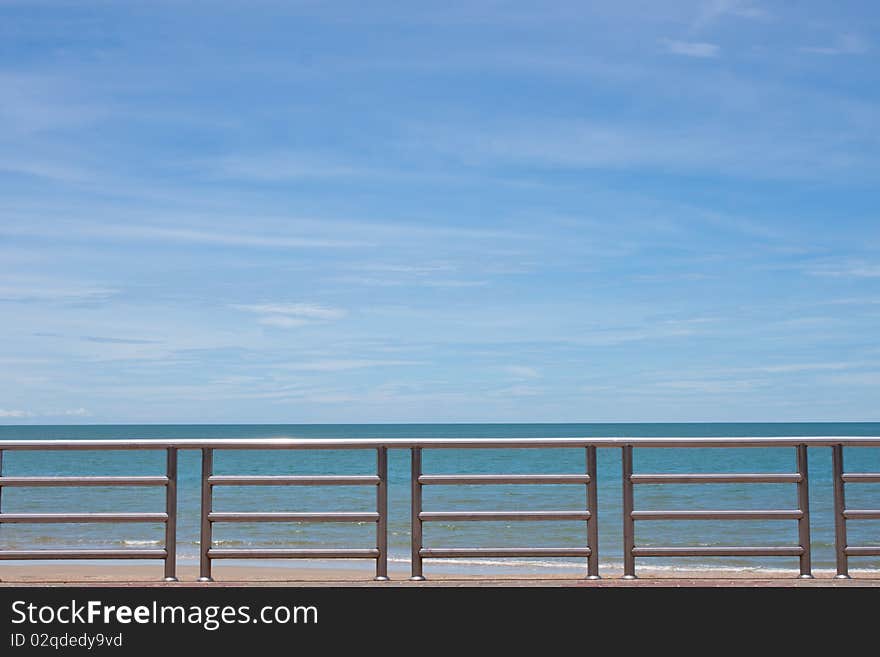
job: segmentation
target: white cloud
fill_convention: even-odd
[[[800,50],[807,53],[830,56],[843,55],[854,55],[863,54],[869,51],[869,45],[867,41],[855,34],[844,34],[838,38],[834,45],[830,46],[822,46],[802,47]]]
[[[349,276],[342,276],[334,279],[339,282],[347,284],[380,287],[414,287],[418,286],[440,288],[464,288],[483,287],[489,285],[489,280],[431,279],[420,277],[401,278],[379,277]]]
[[[829,131],[811,133],[809,139],[784,131],[769,131],[758,122],[751,130],[718,130],[718,126],[700,121],[690,124],[649,125],[644,122],[551,119],[534,121],[496,121],[470,133],[471,127],[461,124],[437,134],[433,145],[440,152],[474,165],[485,166],[507,165],[580,169],[588,168],[619,169],[658,169],[666,174],[691,171],[749,178],[790,180],[845,179],[851,182],[875,179],[877,167],[870,149],[864,153],[847,148],[846,143],[859,141],[869,147],[875,134],[854,123]],[[833,103],[827,105],[828,110],[846,111]]]
[[[706,27],[727,16],[733,16],[738,18],[755,20],[766,19],[769,15],[767,11],[750,3],[739,0],[711,0],[703,5],[694,24],[695,29]]]
[[[863,373],[853,373],[839,374],[828,377],[828,381],[835,384],[851,385],[880,386],[880,372],[865,372]]]
[[[14,410],[0,409],[0,418],[21,418],[44,417],[71,416],[69,417],[84,417],[92,415],[87,409],[80,407],[81,408],[68,409],[63,411],[53,412],[37,412],[22,410]]]
[[[251,155],[228,156],[207,164],[215,175],[226,178],[267,182],[276,182],[290,180],[324,178],[345,178],[382,175],[381,171],[354,166],[336,161],[330,158],[290,152],[278,152]]]
[[[295,328],[310,324],[309,320],[281,315],[268,315],[270,316],[261,317],[258,321],[259,324],[267,326],[271,326],[281,328]]]
[[[880,264],[875,264],[857,260],[837,262],[830,262],[812,266],[807,269],[807,273],[815,276],[834,277],[865,278],[876,278],[880,277]]]
[[[544,390],[538,387],[525,385],[515,385],[510,387],[497,390],[489,393],[489,396],[502,398],[509,397],[524,397],[539,396],[544,394]]]
[[[330,372],[351,370],[375,367],[398,366],[408,366],[424,364],[419,361],[393,360],[353,359],[339,359],[337,360],[324,360],[302,363],[289,364],[282,366],[285,369],[300,371],[309,371]]]
[[[21,278],[11,280],[7,278],[7,284],[0,286],[0,301],[27,302],[31,301],[66,302],[93,302],[107,299],[117,294],[118,290],[107,287],[95,285],[63,283],[58,281],[46,279]]]
[[[245,304],[232,306],[243,311],[261,314],[290,316],[310,320],[331,320],[343,318],[346,314],[344,310],[314,304],[302,303],[267,303],[263,304]]]
[[[89,416],[92,414],[86,409],[81,407],[74,409],[69,409],[62,412],[61,415],[70,416],[75,416],[80,417]]]
[[[880,297],[876,298],[870,297],[863,297],[861,298],[845,298],[828,301],[827,303],[833,305],[880,305]]]
[[[269,248],[330,248],[367,246],[369,245],[355,241],[292,236],[239,233],[228,233],[206,230],[149,226],[107,226],[105,236],[115,236],[127,238],[144,239],[212,245]]]
[[[726,381],[705,379],[685,379],[658,382],[652,385],[657,389],[679,392],[691,392],[712,394],[733,393],[745,392],[753,389],[766,386],[766,382],[755,380],[730,380]]]
[[[22,410],[12,410],[0,409],[0,418],[22,418],[31,417],[34,415],[31,412]]]
[[[540,372],[536,369],[532,367],[519,365],[508,365],[503,368],[505,372],[516,378],[527,379],[531,379],[540,378],[541,376]]]
[[[836,371],[854,369],[865,367],[866,363],[836,362],[830,362],[826,363],[797,363],[772,365],[744,368],[737,368],[726,371],[733,372],[750,372],[776,374],[796,373],[814,371]]]
[[[312,323],[336,320],[345,317],[346,313],[343,309],[332,308],[315,304],[299,303],[266,303],[262,304],[238,304],[231,307],[241,311],[259,314],[258,324],[280,328],[298,328]]]
[[[704,58],[713,58],[718,56],[721,48],[715,44],[703,42],[690,42],[666,39],[662,43],[665,49],[669,52],[673,54],[691,57]]]

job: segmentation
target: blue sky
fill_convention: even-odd
[[[365,3],[269,2],[0,2],[0,423],[880,420],[880,8],[873,2],[694,1]]]

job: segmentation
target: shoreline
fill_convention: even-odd
[[[183,565],[178,568],[179,583],[167,583],[162,580],[163,570],[161,565],[71,564],[0,565],[0,586],[72,586],[89,585],[112,586],[329,586],[475,586],[637,586],[641,585],[708,586],[880,586],[880,578],[875,571],[853,571],[851,580],[836,580],[833,571],[817,571],[813,580],[798,580],[795,571],[756,569],[748,572],[719,568],[712,571],[687,569],[659,570],[647,567],[637,570],[637,580],[622,580],[622,572],[611,569],[599,580],[587,580],[584,575],[518,573],[474,574],[455,572],[427,572],[425,582],[409,581],[409,569],[389,567],[390,582],[375,582],[372,569],[365,568],[325,566],[213,565],[214,583],[197,582],[199,573],[197,565]]]

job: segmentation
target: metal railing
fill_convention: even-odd
[[[880,519],[880,509],[847,509],[845,501],[845,483],[880,483],[880,473],[845,473],[844,468],[844,456],[843,445],[833,445],[832,450],[832,467],[834,487],[835,529],[835,539],[837,578],[844,579],[849,578],[849,557],[880,556],[880,544],[872,546],[863,546],[849,545],[847,541],[847,520],[861,520]]]
[[[200,581],[211,581],[212,559],[373,559],[377,562],[375,580],[387,580],[387,447],[380,446],[375,448],[377,456],[377,475],[319,476],[294,475],[288,476],[222,476],[213,474],[213,448],[202,448],[200,548]],[[376,547],[360,549],[320,549],[302,548],[268,549],[259,548],[233,549],[214,548],[212,544],[213,524],[220,522],[232,523],[249,522],[322,522],[345,523],[376,522]],[[213,512],[213,488],[217,486],[376,486],[376,512],[331,512],[323,513],[299,512]]]
[[[812,578],[807,453],[806,445],[796,445],[796,473],[638,474],[633,474],[633,449],[631,445],[623,447],[622,464],[624,532],[624,579],[635,579],[635,557],[794,556],[799,557],[800,578]],[[790,510],[634,510],[634,484],[715,484],[720,483],[795,483],[797,487],[798,508]],[[798,546],[778,546],[635,547],[635,521],[677,520],[798,520]]]
[[[0,523],[53,522],[164,522],[166,543],[163,549],[85,550],[0,550],[0,560],[63,559],[164,559],[166,581],[176,581],[177,455],[180,449],[200,450],[202,459],[201,484],[200,581],[210,581],[213,559],[375,559],[377,580],[387,580],[388,488],[388,449],[409,449],[411,456],[411,579],[424,579],[423,560],[433,558],[490,557],[585,557],[588,578],[599,578],[596,448],[616,448],[622,451],[624,578],[634,578],[636,557],[748,556],[798,557],[801,578],[812,577],[807,449],[830,446],[832,457],[837,577],[847,578],[849,557],[880,556],[880,545],[847,545],[847,520],[880,519],[880,510],[845,508],[845,483],[880,483],[880,473],[844,473],[843,454],[846,447],[880,447],[880,437],[753,437],[745,438],[545,438],[497,439],[250,439],[92,440],[0,441],[0,491],[9,486],[166,486],[166,513],[75,513],[53,514],[3,513],[0,506]],[[3,475],[3,452],[13,450],[164,450],[167,455],[166,476],[112,477],[16,477]],[[352,549],[225,549],[213,547],[213,524],[244,522],[376,522],[376,546]],[[790,546],[662,547],[635,545],[635,522],[653,520],[796,520],[798,528],[798,544]],[[574,521],[587,523],[583,546],[556,548],[495,548],[475,547],[433,548],[423,545],[423,523],[438,521],[461,522],[490,521]],[[635,510],[634,485],[655,484],[710,484],[714,483],[791,483],[797,486],[797,508],[746,510]],[[376,486],[376,511],[319,513],[213,511],[213,488],[217,486]],[[561,511],[425,511],[422,506],[423,486],[496,485],[505,484],[561,484],[585,486],[586,508]],[[568,474],[423,474],[422,451],[426,449],[491,449],[579,448],[585,450],[584,472]],[[214,450],[376,450],[376,475],[216,475],[213,471]],[[788,473],[633,473],[633,450],[646,448],[795,448],[796,471]]]
[[[150,446],[154,449],[163,449],[166,453],[166,476],[26,476],[12,477],[3,475],[3,451],[13,449],[35,450],[46,449],[42,443],[12,443],[0,442],[0,496],[5,487],[83,487],[106,486],[110,487],[165,486],[165,513],[2,513],[2,496],[0,500],[0,524],[9,523],[35,524],[52,523],[163,523],[165,528],[164,547],[155,549],[121,549],[0,550],[0,560],[51,560],[66,559],[89,560],[112,559],[163,559],[165,581],[176,582],[177,478],[177,466],[178,448],[174,446]],[[54,446],[49,449],[77,449],[76,441],[72,441],[68,447]],[[110,449],[129,449],[117,445],[106,447]]]
[[[412,561],[411,580],[423,580],[423,558],[512,557],[584,557],[588,559],[588,579],[599,579],[597,499],[597,470],[595,446],[586,446],[585,451],[585,474],[473,475],[426,475],[422,473],[422,447],[411,447],[412,524],[411,541],[411,555]],[[426,548],[423,544],[423,523],[432,521],[580,521],[588,523],[585,546],[576,548],[566,547],[540,548],[529,547],[503,548]],[[426,485],[502,485],[507,484],[563,484],[586,486],[587,509],[560,511],[424,511],[422,507],[422,487]]]

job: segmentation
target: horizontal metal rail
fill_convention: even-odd
[[[11,523],[33,524],[48,523],[124,523],[142,522],[151,523],[164,523],[168,521],[168,515],[164,513],[51,513],[44,514],[37,513],[0,513],[0,524]]]
[[[802,556],[805,552],[805,548],[800,546],[767,546],[763,547],[751,546],[712,546],[708,547],[633,547],[633,556],[646,557],[688,557],[705,556],[712,557],[735,556]]]
[[[366,450],[382,447],[389,449],[409,449],[417,447],[427,449],[501,449],[582,448],[589,447],[606,448],[630,446],[636,448],[753,448],[796,447],[801,444],[810,447],[831,447],[837,445],[848,447],[880,447],[880,437],[845,437],[825,436],[785,437],[698,437],[676,438],[600,437],[554,438],[546,437],[503,439],[471,438],[327,439],[281,438],[235,439],[187,438],[169,439],[38,440],[0,440],[0,450],[93,450],[98,449],[141,450],[174,448],[181,449],[255,450],[275,449]]]
[[[880,510],[848,509],[844,511],[844,517],[847,519],[860,519],[865,520],[876,519],[880,519]]]
[[[803,518],[803,512],[799,510],[667,510],[647,510],[643,511],[632,511],[632,520],[776,520],[793,519],[798,520]]]
[[[847,556],[880,556],[880,545],[876,546],[846,546],[846,552]]]
[[[40,550],[7,550],[0,553],[0,559],[7,560],[70,560],[137,559],[166,559],[171,555],[164,549],[124,549],[72,550],[56,550],[42,549]]]
[[[207,551],[211,559],[284,559],[288,558],[305,559],[376,559],[380,557],[380,551],[376,549],[264,549],[260,548],[248,549],[211,548]]]
[[[470,511],[468,512],[423,512],[419,514],[419,519],[424,522],[429,521],[588,521],[592,516],[589,511],[516,511],[512,512],[500,511]]]
[[[208,478],[208,483],[213,486],[287,486],[300,485],[304,486],[319,485],[351,486],[366,485],[380,485],[380,477],[372,475],[337,476],[313,475],[305,476],[301,475],[295,476],[272,475],[266,476],[231,476],[215,475]]]
[[[478,558],[483,557],[498,558],[521,557],[542,557],[546,558],[565,557],[590,557],[593,551],[587,547],[580,548],[424,548],[420,549],[420,555],[425,558]]]
[[[746,473],[733,473],[713,474],[633,474],[631,480],[633,484],[707,484],[714,483],[718,484],[733,483],[797,483],[801,481],[801,476],[796,473],[766,473],[762,474]]]
[[[880,483],[880,473],[842,473],[842,481],[849,483]]]
[[[585,485],[591,482],[589,475],[580,475],[562,474],[560,475],[423,475],[419,477],[419,483],[423,485],[530,485],[534,484]]]
[[[373,512],[357,513],[351,512],[316,513],[311,512],[213,512],[207,515],[210,522],[240,523],[261,522],[332,522],[336,523],[357,522],[378,522],[380,514]]]
[[[108,486],[167,486],[170,480],[166,477],[160,476],[140,476],[126,477],[118,476],[66,477],[10,477],[0,477],[0,487],[67,487]]]

